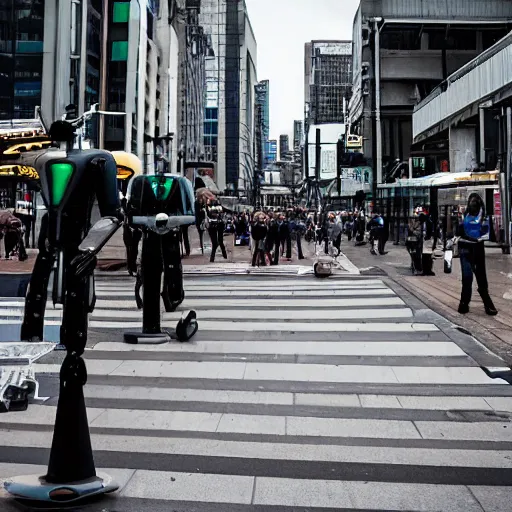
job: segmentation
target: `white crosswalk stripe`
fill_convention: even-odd
[[[132,346],[122,342],[122,331],[141,327],[141,315],[132,299],[133,280],[114,275],[97,279],[97,306],[90,318],[90,335],[86,356],[88,382],[84,390],[88,407],[88,418],[97,465],[116,477],[122,486],[116,507],[120,510],[239,512],[338,511],[349,510],[486,512],[508,510],[512,494],[512,388],[485,375],[464,344],[454,342],[438,324],[416,319],[416,309],[379,279],[347,277],[324,281],[309,277],[185,276],[186,299],[181,310],[196,308],[200,327],[194,341],[160,346]],[[41,382],[41,394],[53,397],[43,405],[30,404],[28,411],[0,415],[0,478],[34,472],[44,474],[55,416],[59,352],[35,365]],[[4,337],[18,331],[24,309],[22,299],[0,299],[0,331]],[[57,337],[62,312],[49,304],[47,332]],[[182,312],[164,315],[163,325],[173,327]],[[8,510],[9,501],[0,493],[0,510]]]

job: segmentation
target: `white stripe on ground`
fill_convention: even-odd
[[[315,323],[309,322],[305,323],[293,322],[242,322],[208,321],[202,320],[200,324],[200,331],[228,331],[257,332],[275,331],[312,332],[374,332],[378,333],[389,332],[436,332],[440,330],[433,324],[400,322],[388,323],[381,322],[365,323],[346,322],[340,323]],[[141,329],[142,321],[114,321],[116,322],[92,320],[88,323],[90,328],[124,330]],[[18,325],[20,320],[14,317],[9,319],[0,319],[0,325]],[[175,321],[162,321],[162,327],[173,328],[177,325]],[[46,320],[45,326],[60,326],[61,322],[57,320]]]
[[[93,450],[127,453],[141,453],[197,456],[202,457],[229,457],[249,459],[308,461],[377,464],[394,464],[453,467],[498,468],[509,468],[512,451],[483,450],[437,449],[327,445],[319,445],[211,440],[211,439],[166,438],[164,443],[161,438],[148,436],[102,435],[92,434]],[[2,436],[2,445],[27,448],[45,448],[51,445],[53,432],[7,431],[0,431]]]
[[[320,289],[339,288],[349,286],[359,287],[364,286],[383,285],[382,279],[353,279],[331,280],[320,280],[312,278],[302,278],[296,279],[292,278],[282,279],[277,278],[271,279],[243,279],[237,278],[225,279],[211,279],[206,277],[202,279],[185,279],[185,290],[190,289],[197,286],[208,289],[215,288],[227,288],[232,289],[248,287],[252,289],[274,288],[280,288],[301,289],[299,288]],[[102,288],[122,286],[134,286],[135,280],[127,281],[122,281],[112,280],[108,282],[96,280],[96,288]]]
[[[229,414],[194,412],[88,408],[88,419],[91,426],[109,428],[126,428],[146,430],[165,430],[262,434],[317,437],[339,437],[389,439],[432,439],[510,442],[511,436],[508,421],[498,422],[459,423],[451,421],[445,422],[357,419]],[[31,413],[11,412],[2,416],[2,423],[32,425],[54,425],[56,407],[31,405]]]
[[[378,303],[383,302],[382,308],[372,309],[349,309],[347,304],[344,309],[296,309],[290,310],[285,308],[280,310],[262,309],[256,308],[267,306],[266,301],[254,301],[248,300],[241,306],[236,305],[237,301],[233,301],[232,309],[211,309],[198,311],[198,319],[234,319],[238,320],[255,319],[282,320],[298,320],[306,318],[312,320],[361,319],[392,318],[407,318],[412,316],[412,310],[406,307],[387,310],[385,306],[405,304],[398,298],[390,298],[376,301]],[[113,309],[117,306],[113,304],[110,309],[95,309],[89,318],[94,319],[110,318],[115,319],[132,319],[142,318],[142,311],[137,310],[133,302],[133,309]],[[10,309],[0,309],[0,317],[9,318],[23,318],[23,309]],[[63,314],[62,310],[51,309],[45,311],[45,318],[54,319],[61,319]],[[179,320],[185,308],[179,311],[163,314],[163,320]],[[216,305],[223,306],[222,301],[205,301],[203,305],[211,307]],[[193,308],[192,300],[184,304]],[[302,307],[307,306],[310,301],[303,301]],[[352,307],[356,308],[364,305],[356,303]],[[294,305],[288,301],[287,305],[293,307]],[[279,307],[279,305],[267,304],[270,306]]]
[[[399,357],[418,356],[435,356],[446,357],[467,355],[454,342],[378,342],[357,342],[353,341],[323,342],[313,341],[280,343],[275,341],[256,341],[251,342],[227,341],[206,341],[182,343],[172,343],[161,345],[139,345],[135,348],[131,345],[119,342],[102,342],[95,345],[93,351],[124,352],[146,353],[151,352],[211,353],[224,354],[252,354],[289,355],[319,355],[359,356]]]
[[[387,309],[383,308],[373,309],[346,309],[339,310],[333,309],[327,310],[315,309],[293,310],[259,310],[255,304],[249,301],[244,305],[253,309],[224,309],[218,310],[214,309],[202,310],[197,311],[198,320],[205,319],[223,319],[243,321],[252,319],[271,320],[299,320],[303,319],[316,320],[359,319],[365,320],[369,319],[392,318],[408,318],[412,316],[412,311],[408,308]],[[96,309],[90,316],[91,319],[113,318],[111,319],[129,319],[142,318],[142,312],[137,310]],[[170,313],[163,313],[163,320],[180,320],[183,310]],[[52,311],[53,317],[63,313],[57,311]],[[210,307],[215,305],[210,302]],[[258,305],[263,306],[263,302]]]
[[[454,396],[440,397],[377,395],[295,393],[279,392],[187,389],[133,386],[109,386],[88,384],[84,389],[85,396],[92,398],[101,398],[114,399],[118,398],[151,401],[158,400],[192,402],[255,404],[276,405],[302,405],[331,407],[382,408],[440,410],[493,410],[492,403],[493,398],[475,397],[458,397]],[[497,410],[506,411],[512,411],[512,397],[502,399]]]
[[[343,365],[275,363],[212,362],[178,361],[174,362],[166,361],[162,362],[156,361],[88,360],[87,365],[88,373],[92,375],[108,375],[115,376],[208,379],[222,380],[226,379],[267,381],[346,383],[441,384],[456,384],[477,385],[507,383],[504,381],[491,380],[479,367],[407,367],[385,366]],[[60,364],[37,364],[33,366],[37,373],[59,373]]]
[[[297,298],[312,297],[317,297],[323,302],[326,296],[326,292],[322,290],[306,290],[302,291],[298,290],[289,291],[283,290],[274,290],[270,291],[264,290],[236,290],[232,291],[222,290],[214,290],[210,291],[186,291],[186,301],[195,298],[202,298],[206,297],[216,299],[221,297],[228,298],[240,297],[245,299],[249,297],[263,297],[271,299],[275,299],[281,297]],[[329,298],[338,297],[369,297],[394,296],[395,294],[391,289],[384,287],[379,288],[345,289],[329,290],[328,293]],[[24,308],[26,301],[0,297],[0,308]],[[131,291],[123,289],[117,290],[112,288],[112,292],[101,292],[101,296],[134,296],[133,286]],[[123,305],[118,307],[135,307],[135,299],[116,301]],[[97,300],[96,307],[101,308],[109,307],[111,300]],[[55,307],[50,300],[47,304],[47,309],[52,309]],[[63,305],[57,304],[55,309],[61,309]]]
[[[307,308],[312,306],[328,308],[333,307],[346,307],[351,308],[365,306],[390,306],[405,305],[404,301],[398,297],[388,296],[375,297],[325,298],[319,298],[317,300],[310,298],[288,296],[287,298],[277,299],[266,296],[255,296],[250,295],[236,298],[220,298],[216,296],[204,298],[192,298],[188,295],[180,309],[195,308],[229,307],[238,308],[242,310],[258,307],[265,308],[275,307],[298,308]],[[136,305],[135,300],[97,300],[95,307],[95,311],[100,309],[105,310],[117,308],[122,309],[131,309],[136,310]],[[0,302],[0,314],[3,306]]]

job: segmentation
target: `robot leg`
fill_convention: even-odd
[[[55,259],[55,254],[47,250],[46,243],[46,237],[48,225],[48,220],[46,214],[42,221],[41,231],[38,244],[39,248],[39,252],[35,262],[26,296],[24,316],[23,322],[21,328],[21,340],[38,342],[43,340],[44,332],[44,318],[47,299],[47,291],[49,279]]]
[[[172,312],[176,310],[178,306],[182,303],[185,297],[183,286],[183,271],[178,237],[176,233],[172,232],[161,237],[163,261],[164,265],[164,274],[162,296],[165,308],[167,312]]]
[[[183,301],[185,296],[183,288],[183,271],[179,249],[178,240],[174,233],[170,233],[162,238],[162,252],[164,260],[164,286],[162,295],[166,311],[174,311]],[[189,340],[194,336],[198,329],[197,316],[195,311],[184,312],[176,327],[175,336],[179,341],[184,342]]]
[[[83,391],[87,378],[85,362],[81,357],[85,349],[87,338],[87,325],[89,305],[89,280],[96,264],[96,256],[81,253],[69,263],[66,261],[67,279],[63,318],[61,329],[61,343],[65,345],[67,353],[60,371],[60,390],[52,445],[46,481],[50,483],[61,483],[85,480],[96,477],[96,473],[92,451]]]

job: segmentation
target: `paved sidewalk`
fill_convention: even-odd
[[[457,312],[461,288],[461,275],[459,259],[455,259],[452,274],[445,274],[443,259],[437,259],[434,264],[435,277],[412,276],[410,269],[410,259],[405,246],[387,245],[388,254],[384,256],[371,256],[368,246],[356,247],[345,240],[342,244],[342,249],[349,259],[360,269],[363,274],[384,273],[408,290],[430,307],[470,333],[512,365],[512,256],[502,255],[501,250],[491,249],[486,250],[486,263],[491,297],[500,313],[495,317],[486,316],[475,282],[473,293],[473,298],[469,315],[461,315]]]

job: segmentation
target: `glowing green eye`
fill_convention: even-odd
[[[161,177],[151,177],[150,180],[152,189],[157,200],[161,200],[165,201],[168,197],[170,193],[173,184],[174,178],[164,178],[163,181]]]
[[[74,170],[73,166],[68,163],[56,163],[50,165],[51,181],[51,202],[53,206],[59,206],[62,200]]]

